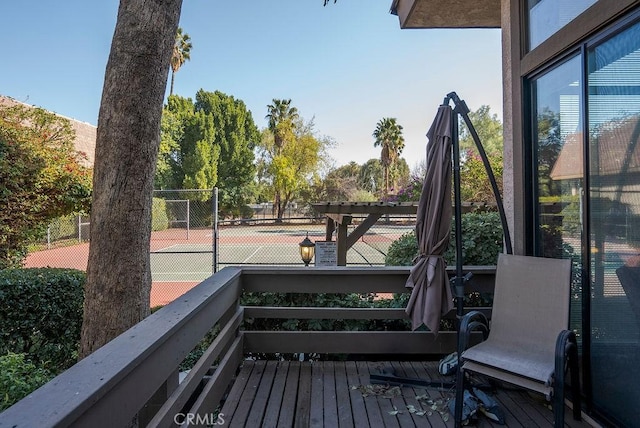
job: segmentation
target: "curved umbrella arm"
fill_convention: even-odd
[[[444,98],[444,104],[448,104],[451,99],[455,105],[454,111],[461,115],[467,126],[469,131],[473,138],[486,170],[496,201],[500,217],[503,230],[506,250],[506,254],[513,254],[510,234],[502,200],[493,171],[479,137],[468,115],[469,109],[464,100],[461,100],[455,92],[451,92]],[[459,144],[456,140],[455,144]]]

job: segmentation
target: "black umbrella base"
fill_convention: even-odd
[[[419,378],[402,377],[396,376],[392,367],[386,366],[381,368],[378,373],[370,373],[370,384],[376,384],[406,387],[433,389],[446,392],[455,390],[455,381],[439,381],[427,380]],[[484,382],[478,382],[478,378],[473,380],[470,379],[466,381],[470,388],[473,387],[485,391],[491,391],[495,390],[495,386],[488,381]]]
[[[399,377],[395,375],[393,368],[387,366],[382,368],[379,373],[370,373],[370,384],[384,384],[394,386],[429,388],[444,391],[451,391],[455,386],[455,382],[431,381],[418,378]]]

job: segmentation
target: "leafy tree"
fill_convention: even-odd
[[[242,208],[255,193],[253,182],[255,174],[254,155],[254,147],[260,136],[251,114],[242,101],[218,91],[208,92],[201,89],[197,92],[195,102],[188,98],[171,95],[163,112],[160,152],[156,174],[156,186],[161,188],[182,189],[221,187],[220,198],[220,208],[223,213],[233,215],[241,215]]]
[[[187,136],[194,139],[194,132],[192,128],[197,128],[195,121],[195,108],[192,99],[170,94],[163,109],[161,123],[161,136],[154,183],[156,189],[182,189],[186,173],[184,169],[184,159],[189,151],[189,147],[184,147]]]
[[[270,129],[265,129],[262,134],[262,138],[258,150],[259,154],[258,165],[258,178],[261,184],[269,187],[275,196],[274,207],[277,218],[281,219],[287,204],[300,196],[307,193],[322,164],[322,154],[327,146],[333,142],[325,137],[319,137],[315,135],[313,121],[305,123],[300,117],[293,124],[292,139],[281,146],[277,146],[275,135]]]
[[[27,245],[43,235],[48,224],[57,217],[80,211],[88,211],[91,191],[91,171],[80,165],[81,155],[75,151],[73,143],[75,135],[68,120],[39,108],[16,105],[14,106],[0,106],[0,204],[3,208],[0,212],[0,269],[20,266],[27,252]]]
[[[210,92],[200,90],[196,95],[195,109],[212,116],[215,133],[213,141],[220,151],[217,167],[218,179],[218,186],[224,190],[221,194],[220,206],[222,210],[232,215],[240,215],[242,207],[248,203],[253,191],[252,185],[256,173],[254,149],[260,137],[259,131],[253,120],[251,112],[247,108],[244,102],[218,91]]]
[[[503,149],[503,131],[502,124],[496,114],[491,114],[489,105],[482,105],[475,111],[469,112],[468,116],[474,126],[480,140],[485,151],[489,156],[497,153],[502,153]],[[464,121],[460,121],[459,130],[459,141],[461,150],[470,149],[475,152],[477,149],[472,136]]]
[[[461,164],[461,197],[463,201],[492,203],[496,203],[495,197],[483,162],[479,155],[474,153],[469,150],[466,154],[464,163]],[[503,183],[503,158],[502,153],[496,153],[492,155],[488,155],[488,159],[491,165],[499,191],[502,193]]]
[[[89,253],[80,348],[79,355],[83,358],[150,314],[149,306],[151,283],[149,246],[151,231],[151,209],[156,160],[159,147],[162,106],[168,78],[171,57],[183,0],[165,0],[161,2],[143,2],[135,0],[121,0],[106,71],[98,121],[91,218],[91,244]]]
[[[161,127],[161,136],[154,183],[154,188],[159,189],[173,189],[177,188],[177,183],[182,181],[176,176],[181,161],[180,142],[184,133],[184,124],[179,115],[174,111],[166,107],[162,112]],[[175,96],[169,96],[169,105],[176,99]]]
[[[378,159],[370,159],[362,165],[358,179],[358,184],[360,188],[368,191],[374,194],[379,194],[384,185],[384,169],[380,160]]]
[[[391,167],[389,171],[390,178],[393,184],[394,193],[397,194],[398,190],[404,187],[409,183],[411,178],[410,169],[407,162],[404,158],[400,157],[394,163]]]
[[[358,185],[358,178],[360,174],[361,166],[354,162],[349,163],[329,172],[324,179],[324,185],[323,200],[330,201],[353,201],[355,196],[360,189]]]
[[[549,196],[558,194],[558,181],[551,180],[550,175],[553,166],[556,162],[562,148],[563,143],[560,131],[560,117],[559,112],[555,112],[546,106],[543,111],[538,114],[537,121],[538,148],[537,159],[539,183],[538,184],[538,191],[540,196]]]
[[[183,33],[182,28],[178,27],[172,52],[170,67],[171,65],[171,72],[170,95],[174,94],[173,93],[175,73],[182,67],[187,60],[190,60],[190,56],[192,45],[190,37],[187,33]]]
[[[381,146],[381,160],[384,171],[385,198],[389,196],[390,186],[390,178],[391,170],[395,164],[404,147],[404,138],[402,134],[402,127],[397,122],[396,118],[383,118],[377,123],[376,128],[373,133],[374,140],[374,147]]]
[[[378,199],[375,194],[382,185],[384,173],[380,159],[371,159],[362,165],[352,162],[346,165],[330,170],[326,175],[320,186],[316,190],[316,196],[318,200],[333,201],[370,201]],[[409,181],[409,169],[405,160],[400,157],[390,172],[390,176],[401,186],[405,186]]]
[[[352,160],[351,162],[345,165],[338,167],[331,172],[336,176],[341,178],[345,178],[358,177],[362,167]]]
[[[182,181],[180,189],[209,189],[214,187],[218,182],[218,162],[220,154],[220,148],[214,142],[216,132],[212,116],[203,111],[196,111],[193,115],[187,118],[185,125],[185,132],[180,144],[182,166]]]
[[[485,168],[474,141],[466,125],[461,121],[459,131],[462,162],[461,167],[461,196],[464,201],[495,203],[495,197]],[[469,113],[469,117],[472,122],[485,151],[495,177],[499,190],[502,190],[503,162],[503,145],[502,124],[495,114],[491,115],[489,106],[483,105],[478,110]]]

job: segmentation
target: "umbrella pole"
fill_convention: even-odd
[[[463,265],[462,238],[462,220],[461,183],[459,138],[458,127],[459,123],[456,109],[454,109],[454,114],[451,122],[453,174],[454,183],[454,210],[455,232],[456,256],[456,276],[453,278],[456,303],[457,326],[458,328],[461,320],[464,314],[464,288]],[[457,346],[458,356],[463,351],[460,337],[458,337],[458,348]]]

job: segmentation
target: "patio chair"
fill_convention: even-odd
[[[491,324],[489,328],[483,315],[476,311],[468,313],[461,321],[459,336],[461,349],[465,349],[461,354],[456,381],[456,397],[455,418],[456,426],[461,426],[463,397],[467,372],[474,372],[530,390],[544,394],[549,402],[553,398],[554,426],[559,427],[564,426],[564,389],[566,368],[570,369],[574,419],[580,420],[581,412],[577,346],[575,332],[568,331],[571,275],[571,261],[567,260],[500,254],[497,266]],[[488,330],[487,340],[468,348],[470,331],[477,328]]]

